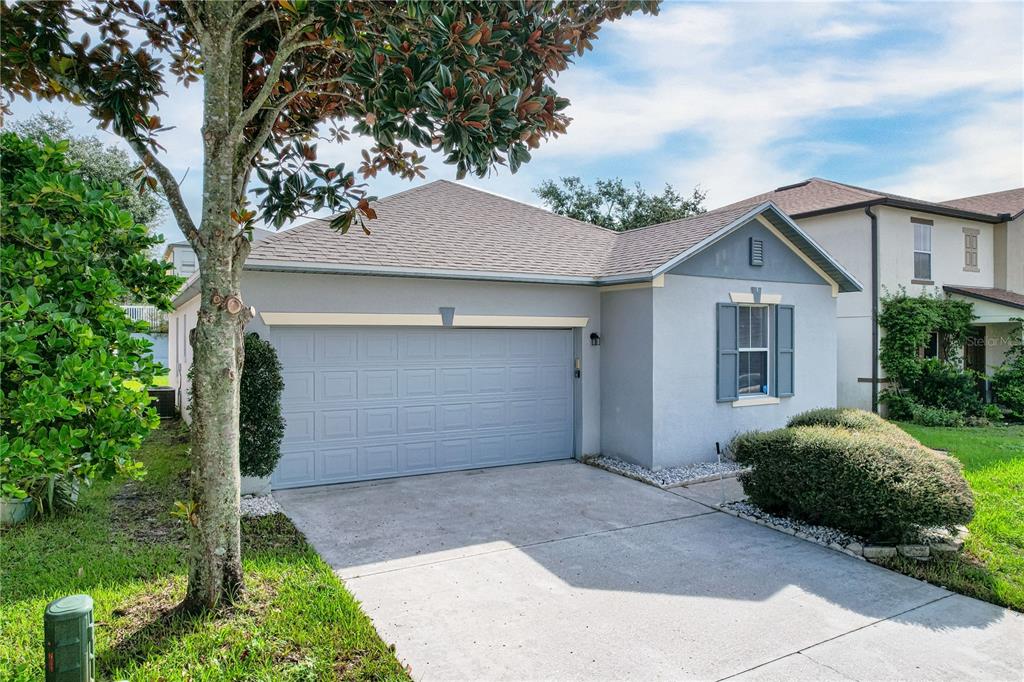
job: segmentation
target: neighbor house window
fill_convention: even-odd
[[[194,255],[192,256],[187,256],[183,257],[181,264],[181,271],[184,273],[190,273],[194,272],[195,268],[195,259]]]
[[[979,229],[963,227],[964,239],[964,270],[968,271],[979,272],[978,259],[978,249]]]
[[[919,280],[931,280],[932,242],[932,225],[914,221],[914,279]]]
[[[740,305],[738,312],[739,317],[738,324],[739,378],[737,390],[740,397],[769,395],[769,307],[762,305]]]

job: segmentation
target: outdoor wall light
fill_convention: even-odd
[[[600,336],[596,332],[590,334],[590,342],[592,346],[600,346],[601,342]]]

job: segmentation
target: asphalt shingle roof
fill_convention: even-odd
[[[941,203],[960,209],[997,215],[1006,213],[1015,218],[1024,212],[1024,187],[1009,190],[949,200]]]
[[[422,269],[592,278],[648,273],[736,220],[751,207],[722,209],[689,218],[620,233],[443,179],[380,200],[373,205],[378,218],[367,222],[369,237],[355,226],[344,236],[330,227],[327,220],[314,220],[255,243],[246,264],[259,267],[275,263],[315,263],[356,267]]]
[[[730,207],[755,205],[769,200],[794,219],[809,215],[878,203],[887,203],[940,214],[949,214],[952,210],[977,214],[978,219],[996,220],[999,214],[1012,211],[992,210],[995,205],[1005,199],[984,200],[997,195],[985,195],[947,202],[929,202],[888,192],[863,188],[820,178],[811,178],[805,181],[786,186],[748,198],[730,205]],[[1024,188],[995,194],[1008,196],[1017,193],[1024,209]]]
[[[1002,304],[1017,308],[1024,309],[1024,294],[1003,289],[982,287],[977,287],[953,285],[947,285],[942,288],[947,292]]]

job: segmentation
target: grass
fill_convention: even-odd
[[[186,548],[182,523],[170,515],[175,499],[185,499],[187,433],[176,421],[151,434],[140,454],[149,471],[144,481],[101,483],[83,491],[78,511],[56,519],[36,520],[4,532],[0,540],[1,601],[0,606],[0,680],[41,680],[43,658],[42,615],[47,602],[68,594],[89,593],[95,601],[97,679],[292,680],[364,680],[409,679],[405,671],[348,591],[283,514],[243,522],[244,566],[248,593],[237,604],[200,617],[175,616],[173,608],[185,594]]]
[[[942,428],[900,424],[903,429],[929,447],[946,450],[961,461],[975,498],[975,517],[968,526],[970,531],[963,555],[924,563],[915,560],[899,559],[886,563],[892,568],[951,590],[1024,612],[1024,426],[1001,426],[982,428]]]
[[[170,385],[169,380],[169,373],[154,376],[153,386],[158,387],[167,387]]]

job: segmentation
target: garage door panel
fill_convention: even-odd
[[[318,355],[318,361],[326,363],[348,363],[357,361],[358,336],[354,331],[337,329],[325,329],[314,333],[317,339]]]
[[[344,409],[342,410],[326,410],[321,413],[321,421],[322,427],[320,433],[323,440],[351,439],[358,437],[358,411],[354,409]]]
[[[479,367],[473,369],[472,384],[474,394],[504,394],[507,390],[507,367]]]
[[[285,384],[282,394],[282,401],[290,403],[299,402],[313,402],[315,399],[315,389],[314,391],[316,373],[312,370],[306,371],[286,371],[282,372],[282,378]]]
[[[413,398],[432,397],[436,395],[436,370],[432,368],[420,369],[403,369],[400,377],[399,392],[402,398]]]
[[[273,487],[295,487],[572,457],[573,419],[571,332],[562,330],[387,329],[371,328],[293,328],[274,331],[271,338],[281,353],[286,386],[282,402],[287,423],[282,459],[273,477]]]
[[[436,454],[436,443],[432,441],[404,444],[401,449],[401,470],[405,473],[415,473],[431,471],[437,469]]]
[[[300,412],[296,411],[282,412],[286,423],[285,427],[284,440],[287,444],[297,443],[301,443],[314,441],[316,437],[315,424],[315,412],[311,411]]]
[[[398,397],[398,375],[397,370],[360,370],[359,375],[359,381],[360,385],[359,398],[363,400],[370,400],[393,399]]]
[[[402,435],[432,433],[436,431],[436,407],[433,405],[421,405],[401,408],[401,415],[400,426]]]
[[[358,475],[358,447],[344,447],[342,448],[325,448],[320,451],[320,465],[319,478],[326,482],[337,482],[355,479]]]
[[[368,408],[361,411],[361,418],[362,426],[360,430],[360,435],[367,438],[398,435],[398,409],[394,407],[386,408]]]
[[[439,392],[441,396],[467,395],[472,394],[472,368],[443,368],[439,370],[440,379],[439,386]]]
[[[392,474],[398,474],[398,445],[375,445],[360,448],[359,465],[359,475],[370,477]]]

